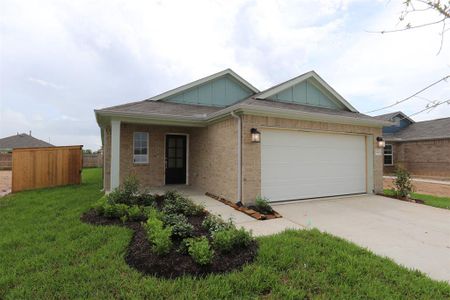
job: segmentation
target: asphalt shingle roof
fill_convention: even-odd
[[[270,100],[255,99],[251,97],[225,108],[221,107],[216,107],[196,105],[182,104],[163,101],[159,101],[147,100],[110,107],[98,110],[102,112],[109,112],[123,114],[130,114],[138,116],[150,116],[154,115],[172,117],[187,117],[196,120],[204,120],[214,113],[218,113],[222,110],[231,108],[235,109],[242,108],[253,108],[280,109],[330,115],[348,117],[363,120],[372,120],[374,118],[360,113],[353,112],[298,104],[281,102]]]
[[[218,111],[224,108],[218,107],[195,105],[174,103],[162,101],[145,100],[143,101],[135,102],[117,106],[109,107],[99,110],[103,112],[108,112],[130,114],[146,116],[149,115],[177,116],[182,117],[188,117],[196,119],[202,119],[210,113]]]
[[[373,120],[374,118],[370,116],[355,112],[340,110],[333,109],[322,107],[318,107],[309,105],[305,105],[293,103],[289,103],[270,100],[266,100],[250,98],[241,103],[241,105],[256,107],[260,107],[278,109],[285,109],[295,111],[299,111],[311,113],[314,113],[331,115],[347,117],[361,119]]]
[[[24,133],[20,134],[18,134],[0,139],[0,149],[8,149],[21,148],[44,147],[51,147],[55,146],[51,144]]]
[[[414,123],[394,134],[385,137],[390,140],[397,140],[401,141],[412,140],[438,139],[443,138],[450,138],[450,118],[442,118],[433,120],[418,122]]]

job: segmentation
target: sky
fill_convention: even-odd
[[[94,109],[146,99],[167,90],[228,68],[232,69],[261,90],[311,70],[315,71],[347,100],[362,113],[388,105],[407,97],[424,87],[450,74],[450,33],[446,37],[441,53],[437,55],[441,39],[439,25],[397,33],[381,34],[375,31],[400,28],[406,25],[398,20],[402,7],[403,0],[379,1],[367,0],[269,1],[202,0],[190,1],[45,1],[14,1],[0,0],[0,137],[32,131],[32,135],[56,145],[84,145],[85,149],[97,150],[101,147],[100,130],[95,120]],[[429,101],[450,99],[450,79],[403,103],[377,113],[381,114],[401,110],[410,115],[425,108]],[[432,110],[412,117],[417,121],[446,117],[450,117],[450,105],[444,104]],[[407,21],[414,24],[437,19],[431,11],[412,15]]]

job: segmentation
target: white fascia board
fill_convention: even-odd
[[[229,75],[233,77],[240,83],[248,88],[255,93],[259,93],[259,90],[244,79],[236,73],[230,69],[227,69],[211,75],[192,82],[181,86],[150,98],[147,100],[155,100],[153,101],[161,100],[167,98],[171,96],[205,83],[225,75]]]
[[[317,81],[330,93],[340,102],[348,109],[353,112],[357,112],[359,111],[355,108],[338,93],[327,83],[314,71],[310,71],[293,79],[289,80],[284,83],[279,85],[272,89],[270,89],[256,96],[259,99],[266,99],[284,90],[300,83],[312,77]]]

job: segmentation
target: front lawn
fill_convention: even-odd
[[[325,299],[348,298],[410,298],[443,299],[450,298],[450,285],[434,281],[419,273],[400,267],[388,259],[382,258],[348,242],[314,230],[306,231],[290,231],[270,237],[258,238],[259,248],[256,261],[240,270],[229,273],[212,275],[199,279],[187,276],[169,280],[143,275],[126,264],[124,256],[133,232],[125,227],[109,226],[94,226],[80,222],[80,215],[101,197],[100,187],[101,173],[99,169],[88,169],[83,172],[83,185],[23,192],[0,199],[0,299],[48,299],[99,298],[103,299],[118,298],[149,298],[153,299],[170,298],[215,299],[257,298],[263,296],[276,299],[285,298],[321,298]]]
[[[421,200],[423,201],[425,205],[427,205],[440,208],[449,209],[450,209],[450,197],[442,197],[430,195],[421,194],[415,193],[411,193],[411,198],[415,200]],[[396,195],[394,190],[392,189],[384,189],[384,194],[388,196],[395,197]]]

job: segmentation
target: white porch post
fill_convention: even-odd
[[[110,189],[111,191],[118,187],[119,185],[120,163],[120,127],[121,123],[120,120],[111,120],[111,173],[110,180],[111,178]]]

